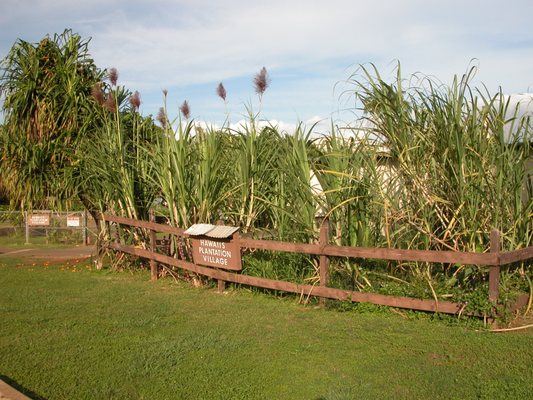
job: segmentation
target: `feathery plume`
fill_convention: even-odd
[[[113,67],[113,68],[110,69],[109,74],[109,80],[111,84],[111,85],[116,86],[118,79],[118,73],[117,69]]]
[[[130,97],[129,101],[134,110],[136,110],[136,112],[139,108],[141,103],[140,94],[138,91],[135,91]]]
[[[255,76],[254,81],[255,90],[257,94],[261,97],[268,87],[270,83],[270,79],[269,79],[267,71],[265,67],[263,67],[259,73]]]
[[[186,120],[188,120],[190,116],[190,108],[188,102],[187,103],[186,99],[180,107],[180,110],[183,116]]]
[[[91,96],[102,106],[105,102],[105,97],[104,93],[102,89],[101,83],[97,82],[99,83],[94,84],[94,85],[91,90]]]
[[[219,97],[223,99],[223,101],[226,101],[226,97],[227,93],[225,88],[222,82],[221,81],[217,87],[216,92]]]
[[[106,98],[105,100],[104,107],[108,109],[111,112],[115,112],[116,110],[116,104],[114,96],[112,93],[109,93]]]
[[[163,129],[167,127],[167,120],[164,108],[162,106],[159,110],[159,111],[156,118],[159,122]]]

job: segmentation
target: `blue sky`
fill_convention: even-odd
[[[317,120],[333,120],[342,125],[353,122],[354,113],[341,111],[353,105],[353,97],[342,94],[353,89],[346,81],[359,64],[375,63],[385,77],[391,76],[396,59],[400,61],[404,75],[415,72],[433,75],[445,83],[450,82],[454,74],[463,74],[472,63],[479,66],[474,84],[485,84],[492,92],[501,86],[505,93],[533,92],[533,30],[531,26],[533,1],[447,1],[417,0],[393,1],[327,0],[323,1],[277,0],[262,1],[242,0],[157,0],[149,1],[127,0],[1,0],[0,5],[0,56],[4,57],[18,37],[35,43],[47,34],[59,33],[68,27],[85,38],[91,37],[90,50],[100,68],[117,67],[121,84],[141,93],[143,114],[156,114],[162,103],[162,89],[168,89],[168,109],[171,117],[177,115],[179,105],[187,99],[195,119],[219,124],[225,119],[224,104],[215,94],[216,87],[222,80],[228,92],[230,122],[240,121],[250,104],[256,111],[260,106],[252,85],[253,76],[265,65],[272,81],[262,101],[262,118],[279,121],[282,126]]]

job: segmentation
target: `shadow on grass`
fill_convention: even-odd
[[[10,378],[4,375],[0,375],[0,380],[1,380],[26,396],[27,396],[33,400],[47,400],[46,398],[41,396],[34,392],[17,383],[17,382]]]

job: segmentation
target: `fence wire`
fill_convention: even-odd
[[[33,242],[39,243],[76,244],[89,244],[95,242],[97,235],[96,222],[84,211],[65,211],[43,210],[33,210],[28,212],[18,211],[0,211],[0,236],[7,237],[7,241],[18,242],[24,239],[24,243],[29,244]]]

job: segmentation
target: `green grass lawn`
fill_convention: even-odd
[[[452,326],[427,319],[406,319],[394,314],[341,312],[295,304],[295,299],[281,300],[242,290],[219,294],[212,289],[198,289],[166,279],[151,284],[148,272],[137,273],[96,271],[86,264],[73,264],[60,266],[18,265],[15,259],[0,258],[0,377],[42,398],[51,399],[424,399],[533,399],[533,335],[532,331],[498,334],[458,325]]]

